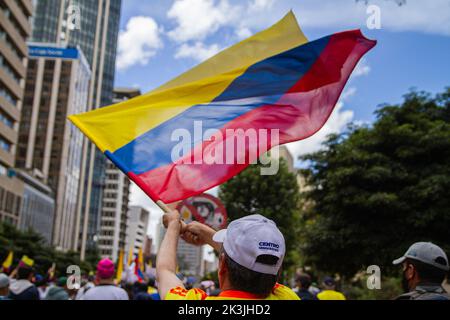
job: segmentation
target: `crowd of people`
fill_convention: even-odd
[[[281,268],[285,254],[285,242],[284,237],[274,222],[260,215],[248,216],[231,222],[228,228],[217,232],[206,225],[195,222],[184,224],[181,220],[178,212],[174,211],[165,216],[166,233],[161,245],[156,264],[156,278],[145,278],[131,283],[126,281],[117,282],[115,265],[110,259],[103,259],[98,263],[95,275],[85,275],[76,286],[72,280],[65,277],[55,279],[50,269],[46,276],[35,274],[33,267],[21,262],[9,275],[0,273],[0,300],[231,300],[255,299],[272,300],[346,300],[345,295],[337,290],[336,278],[329,276],[323,277],[320,287],[313,283],[310,275],[304,272],[297,274],[294,288],[278,283]],[[403,256],[392,262],[402,267],[405,293],[396,299],[423,300],[450,300],[450,297],[442,285],[450,268],[446,253],[438,246],[429,242],[420,242],[412,245]],[[218,282],[204,281],[195,286],[177,273],[177,245],[179,237],[193,245],[210,245],[219,253]]]
[[[112,261],[108,259],[102,259],[97,266],[97,270],[95,275],[84,275],[78,285],[69,278],[65,277],[53,278],[49,271],[45,277],[35,273],[33,267],[20,263],[18,267],[9,275],[0,272],[0,300],[160,300],[155,284],[155,279],[153,278],[143,280],[132,283],[124,281],[119,283],[115,280],[116,272],[115,267]]]
[[[98,262],[96,274],[83,276],[79,287],[70,285],[71,281],[66,277],[52,278],[49,272],[45,277],[34,272],[33,268],[22,263],[9,275],[0,272],[0,300],[135,300],[140,301],[161,300],[158,291],[156,279],[152,278],[133,282],[122,281],[118,284],[115,278],[116,271],[113,262],[107,258]],[[335,279],[328,276],[324,278],[321,289],[313,285],[309,274],[303,273],[296,276],[293,290],[301,300],[346,300],[345,296],[339,292],[335,291],[336,285]],[[205,280],[196,284],[188,277],[179,274],[177,275],[188,290],[195,287],[210,296],[217,297],[221,294],[220,285],[212,280]]]

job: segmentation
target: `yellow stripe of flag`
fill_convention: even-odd
[[[143,254],[142,247],[140,247],[138,252],[138,256],[139,266],[140,270],[144,273],[145,272],[145,268]]]
[[[9,251],[7,258],[5,259],[2,265],[3,268],[5,269],[9,269],[11,266],[13,262],[13,251]]]
[[[116,281],[118,285],[121,282],[122,278],[123,269],[124,261],[124,251],[125,250],[121,249],[119,255],[118,263],[117,268],[117,270]]]
[[[133,261],[134,249],[133,251],[134,246],[130,246],[129,252],[128,255],[127,266],[131,266],[131,265]]]

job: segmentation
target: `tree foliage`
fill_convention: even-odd
[[[310,169],[303,171],[312,190],[306,194],[306,200],[314,205],[303,215],[304,231],[303,251],[307,260],[322,270],[351,275],[362,268],[373,264],[383,266],[385,272],[392,271],[391,263],[394,258],[401,256],[412,243],[418,241],[433,241],[449,252],[450,246],[450,88],[444,93],[433,97],[425,93],[408,93],[401,105],[387,105],[379,108],[376,113],[377,119],[372,127],[350,127],[347,133],[329,136],[325,150],[303,157],[312,164]]]
[[[57,271],[57,275],[66,275],[67,267],[71,265],[78,265],[85,273],[95,269],[95,261],[99,260],[98,252],[89,253],[89,259],[82,263],[79,258],[79,253],[73,252],[60,252],[49,246],[45,242],[42,236],[32,230],[22,231],[7,223],[0,223],[0,262],[3,262],[10,250],[14,252],[14,266],[16,266],[23,255],[26,255],[35,261],[35,268],[38,273],[45,274],[52,264],[56,262]]]
[[[285,238],[286,244],[287,254],[285,259],[284,268],[289,269],[296,261],[298,249],[299,213],[298,207],[299,201],[299,190],[295,174],[289,172],[287,165],[283,159],[280,159],[280,167],[277,175],[265,176],[261,175],[260,170],[260,165],[251,165],[240,174],[221,186],[219,196],[226,208],[230,220],[234,220],[249,215],[256,214],[260,214],[270,219],[274,220]]]

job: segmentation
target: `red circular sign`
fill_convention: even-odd
[[[185,221],[194,220],[207,225],[211,227],[216,230],[224,229],[227,224],[227,217],[226,210],[224,206],[219,199],[215,197],[208,194],[202,194],[197,196],[187,199],[183,201],[177,206],[177,210],[178,210]]]

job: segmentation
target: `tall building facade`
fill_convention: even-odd
[[[85,112],[87,108],[90,78],[91,74],[88,62],[79,48],[69,48],[46,44],[29,44],[29,55],[23,109],[19,132],[19,139],[16,166],[32,173],[50,186],[54,192],[56,201],[52,243],[62,250],[72,249],[76,237],[73,230],[76,220],[78,194],[80,182],[81,160],[83,145],[83,134],[68,122],[67,115]]]
[[[127,176],[120,171],[114,164],[108,161],[106,169],[106,174],[105,189],[103,193],[102,212],[100,222],[100,230],[98,238],[98,249],[102,258],[109,258],[116,262],[120,249],[125,249],[126,245],[126,238],[127,220],[130,186],[130,182]]]
[[[204,272],[203,258],[204,250],[204,246],[194,246],[188,243],[181,239],[180,239],[178,243],[178,249],[177,253],[179,261],[180,269],[184,274],[194,276],[203,276]]]
[[[133,254],[138,254],[139,248],[143,249],[145,241],[147,235],[147,231],[150,217],[150,212],[143,208],[139,206],[130,206],[128,214],[128,218],[127,235],[126,239],[127,249],[126,251],[128,256],[130,248],[133,250]]]
[[[32,229],[41,235],[47,244],[51,245],[55,208],[54,193],[52,189],[41,181],[34,175],[21,170],[17,170],[17,177],[24,182],[24,188],[22,204],[20,214],[20,229],[25,230]]]
[[[105,188],[103,193],[102,208],[102,212],[100,222],[100,230],[98,238],[98,248],[102,257],[109,258],[116,262],[120,249],[126,249],[126,237],[127,221],[130,187],[130,179],[123,173],[112,163],[108,159],[106,170],[106,175]],[[140,90],[131,88],[115,88],[113,102],[116,103],[133,98],[140,95]]]
[[[121,0],[35,0],[32,41],[79,46],[84,53],[91,68],[92,78],[89,89],[88,109],[110,105],[112,102],[116,54],[121,8]],[[99,233],[103,191],[105,178],[106,158],[84,137],[80,178],[83,182],[80,186],[76,220],[73,232],[78,235],[70,249],[80,250],[82,260],[87,248],[96,246]]]
[[[30,17],[33,10],[31,0],[1,0],[0,5],[0,219],[18,226],[24,186],[22,181],[16,177],[14,170],[18,136],[18,131],[22,105],[28,50],[25,42],[31,33]]]

